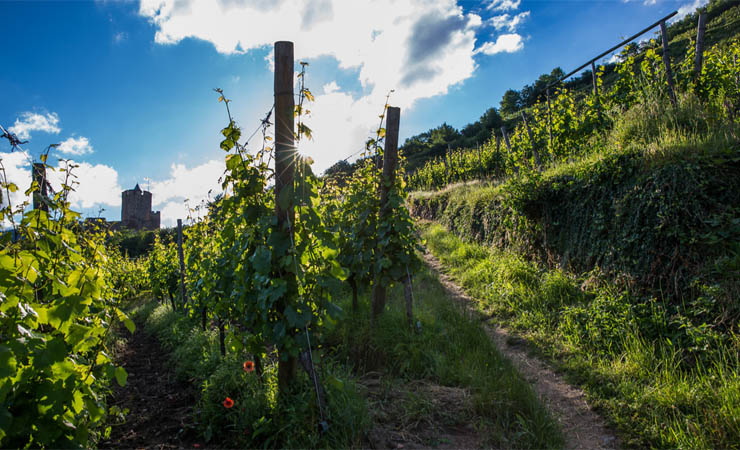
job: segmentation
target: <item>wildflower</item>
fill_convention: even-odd
[[[243,370],[248,373],[251,372],[253,372],[255,368],[255,365],[253,361],[245,361],[243,365]]]
[[[226,398],[223,403],[223,406],[228,409],[233,407],[234,406],[234,402],[231,398],[227,397]]]

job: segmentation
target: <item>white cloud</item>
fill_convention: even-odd
[[[114,168],[101,164],[94,165],[84,162],[69,161],[70,163],[79,166],[72,169],[72,173],[75,177],[74,191],[70,193],[69,200],[73,208],[90,208],[97,205],[120,206],[122,189],[118,181],[118,173]],[[54,190],[59,191],[66,172],[55,171],[47,175]]]
[[[78,166],[71,169],[72,179],[67,181],[74,189],[68,197],[73,210],[79,211],[83,208],[90,208],[97,205],[120,206],[122,189],[118,182],[118,175],[116,170],[109,166],[98,164],[93,165],[85,162],[69,162]],[[16,152],[9,153],[0,153],[0,158],[6,170],[8,180],[16,184],[19,190],[11,195],[12,205],[18,205],[25,201],[31,203],[31,197],[25,195],[24,191],[30,187],[31,183],[30,157],[26,152]],[[67,174],[68,173],[59,171],[60,167],[67,167],[63,164],[47,168],[47,175],[52,191],[59,192]],[[7,204],[5,197],[3,204]]]
[[[152,194],[153,209],[161,208],[161,226],[175,226],[177,218],[186,219],[188,210],[183,202],[187,199],[190,206],[195,206],[208,199],[210,190],[210,199],[222,191],[219,179],[225,171],[225,164],[223,160],[212,160],[203,164],[190,168],[182,164],[172,164],[169,178],[161,181],[153,181],[150,190]]]
[[[500,16],[495,16],[490,19],[490,22],[494,27],[497,31],[499,31],[505,28],[509,31],[513,33],[520,24],[529,17],[530,13],[529,11],[525,11],[514,16],[513,17],[508,14],[498,15]]]
[[[324,85],[322,89],[324,94],[330,94],[336,92],[340,90],[340,88],[337,84],[336,81],[331,81],[331,82]]]
[[[643,4],[647,6],[651,6],[657,4],[657,0],[643,0]],[[633,2],[636,0],[621,0],[625,3],[628,3]]]
[[[487,7],[487,9],[495,11],[502,11],[515,10],[519,8],[521,0],[493,0]]]
[[[93,153],[93,147],[89,144],[89,140],[85,137],[81,136],[77,138],[71,137],[60,143],[56,150],[67,155],[71,155],[78,156]]]
[[[31,185],[30,157],[27,152],[17,151],[9,153],[0,153],[0,159],[5,170],[7,181],[15,184],[19,189],[15,192],[10,194],[10,201],[14,208],[18,205],[25,201],[30,201],[30,198],[24,195],[24,191]],[[2,196],[2,207],[7,206],[8,202],[7,195],[7,191],[3,189]],[[0,181],[4,181],[2,178],[3,174],[0,171]],[[8,223],[1,223],[4,228]]]
[[[611,56],[607,61],[607,63],[613,64],[614,63],[621,63],[623,59],[622,58],[618,53],[615,53],[611,55]]]
[[[695,12],[699,8],[707,4],[709,0],[694,0],[693,2],[687,3],[678,8],[678,14],[671,19],[671,22],[681,19],[687,15]]]
[[[162,44],[175,44],[188,37],[212,43],[217,51],[225,54],[244,53],[254,49],[271,48],[274,41],[287,40],[295,42],[295,61],[308,60],[322,56],[332,56],[338,63],[339,69],[356,71],[363,94],[358,98],[345,94],[329,85],[310,107],[314,115],[306,121],[314,133],[314,141],[302,143],[302,151],[316,161],[315,170],[320,171],[362,146],[369,131],[375,128],[388,91],[396,89],[390,103],[407,111],[420,99],[445,94],[453,86],[471,77],[475,69],[476,32],[482,21],[479,15],[464,12],[455,0],[425,0],[358,2],[342,0],[254,0],[250,2],[231,0],[202,0],[180,3],[169,0],[142,0],[139,12],[156,26],[155,42]],[[518,7],[519,1],[498,2],[497,8]],[[499,37],[499,47],[512,38]],[[270,65],[273,56],[270,51],[266,59]],[[515,47],[522,47],[521,38]]]
[[[500,53],[513,53],[523,49],[523,42],[522,37],[518,34],[504,34],[499,36],[495,43],[487,42],[476,51],[488,55],[492,55]]]
[[[20,119],[16,119],[15,124],[7,130],[17,135],[19,139],[26,140],[30,139],[32,131],[40,131],[48,133],[57,134],[62,130],[58,125],[59,119],[57,113],[40,114],[31,112],[23,112]]]

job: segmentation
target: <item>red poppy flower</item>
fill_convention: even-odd
[[[223,403],[223,406],[228,409],[233,407],[234,406],[234,402],[231,398],[227,397],[226,398]]]
[[[248,373],[251,372],[253,372],[255,368],[255,365],[253,361],[245,361],[243,365],[243,370]]]

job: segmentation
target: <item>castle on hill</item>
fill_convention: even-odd
[[[122,198],[121,219],[120,226],[126,228],[138,230],[145,229],[154,230],[160,228],[160,211],[155,212],[151,210],[152,206],[152,196],[151,192],[142,190],[137,183],[134,189],[126,190],[122,192]]]

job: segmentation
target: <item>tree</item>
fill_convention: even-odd
[[[504,94],[500,103],[500,111],[502,115],[510,115],[516,113],[522,106],[522,97],[520,92],[512,89],[508,89]]]

